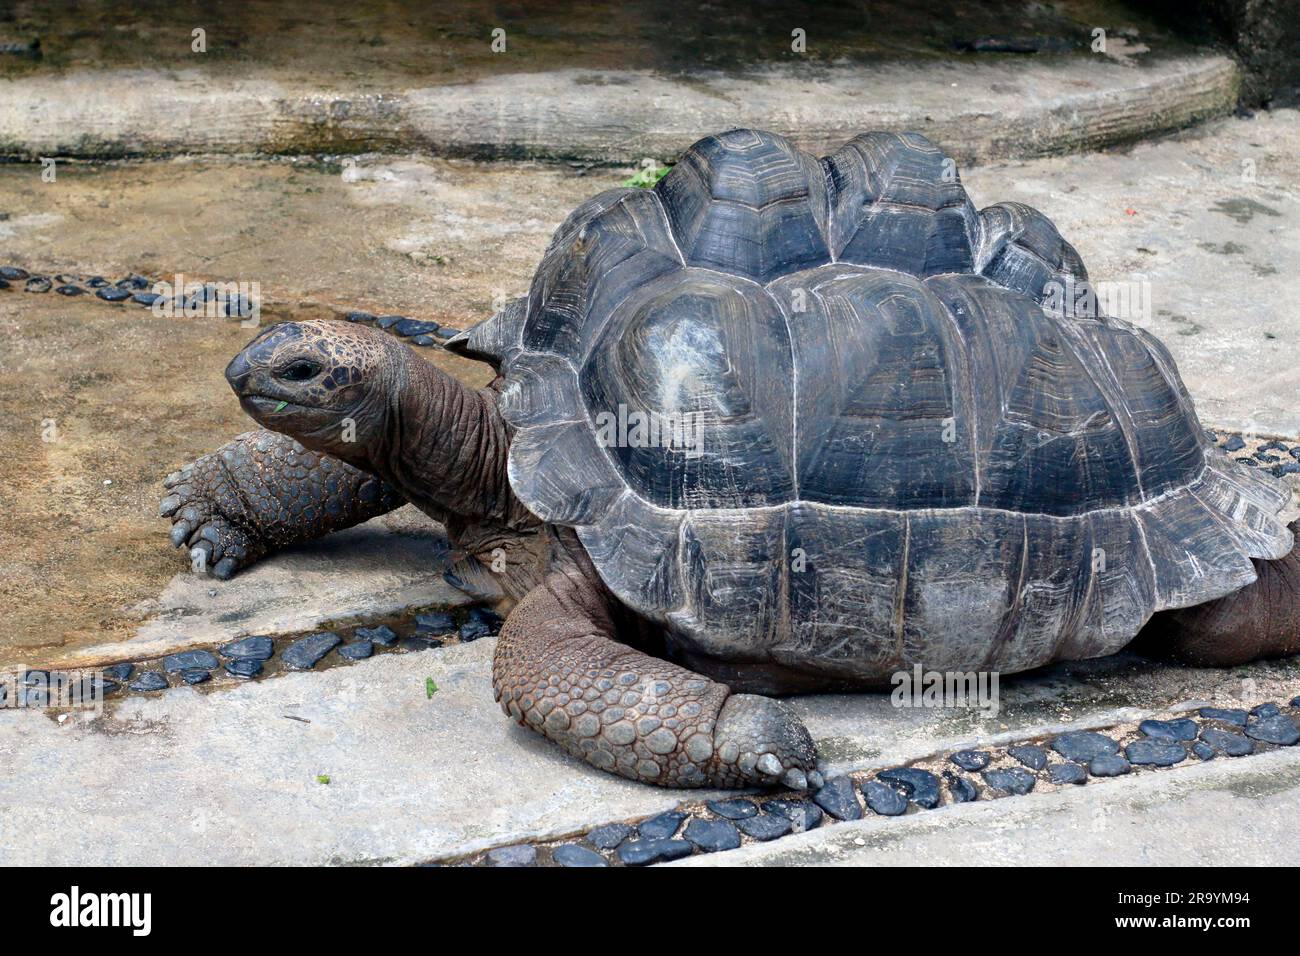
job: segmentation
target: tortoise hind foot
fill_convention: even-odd
[[[1131,649],[1152,657],[1165,658],[1202,666],[1231,666],[1263,658],[1300,654],[1300,543],[1288,555],[1276,561],[1252,560],[1258,577],[1254,583],[1222,598],[1192,607],[1162,612],[1154,616],[1135,641]],[[1300,523],[1294,522],[1289,527],[1300,539]]]
[[[493,687],[504,712],[597,768],[646,783],[674,787],[817,786],[815,747],[806,729],[789,708],[773,699],[752,695],[732,695],[727,686],[619,643],[603,594],[588,580],[556,571],[526,595],[513,610],[501,632],[493,663]]]
[[[160,516],[171,518],[170,540],[175,547],[189,546],[193,567],[225,580],[270,552],[287,545],[316,538],[391,510],[404,502],[401,496],[379,479],[332,457],[308,451],[288,436],[268,431],[249,432],[168,476],[163,483],[167,492],[160,503]]]

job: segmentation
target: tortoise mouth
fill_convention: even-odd
[[[293,410],[312,411],[320,410],[319,406],[311,405],[271,396],[252,394],[240,396],[239,402],[247,413],[259,415],[273,415]]]

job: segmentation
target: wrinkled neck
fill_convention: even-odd
[[[394,363],[394,382],[386,391],[388,405],[381,441],[370,452],[372,469],[397,486],[416,505],[441,521],[452,515],[468,521],[498,521],[512,526],[528,514],[509,489],[506,461],[511,432],[497,410],[494,393],[471,388],[405,349],[400,361]]]

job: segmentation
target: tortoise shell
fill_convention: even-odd
[[[1107,655],[1127,643],[1153,612],[1215,599],[1255,580],[1251,558],[1278,559],[1292,548],[1292,535],[1276,517],[1289,495],[1280,483],[1230,461],[1209,443],[1168,351],[1152,335],[1121,320],[1079,313],[1052,290],[1088,280],[1083,264],[1048,219],[1027,206],[1007,202],[977,212],[944,154],[920,134],[866,133],[820,161],[766,131],[734,130],[696,142],[653,190],[610,189],[578,207],[557,230],[526,296],[454,342],[453,348],[497,362],[504,376],[501,410],[516,430],[509,456],[510,481],[519,498],[542,520],[575,528],[605,583],[627,605],[666,628],[679,649],[728,661],[774,663],[836,678],[879,682],[901,668],[1023,670],[1052,660]]]

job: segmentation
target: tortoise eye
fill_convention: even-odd
[[[290,381],[303,381],[316,377],[321,371],[321,366],[309,360],[297,360],[281,370],[278,374],[279,378]]]

